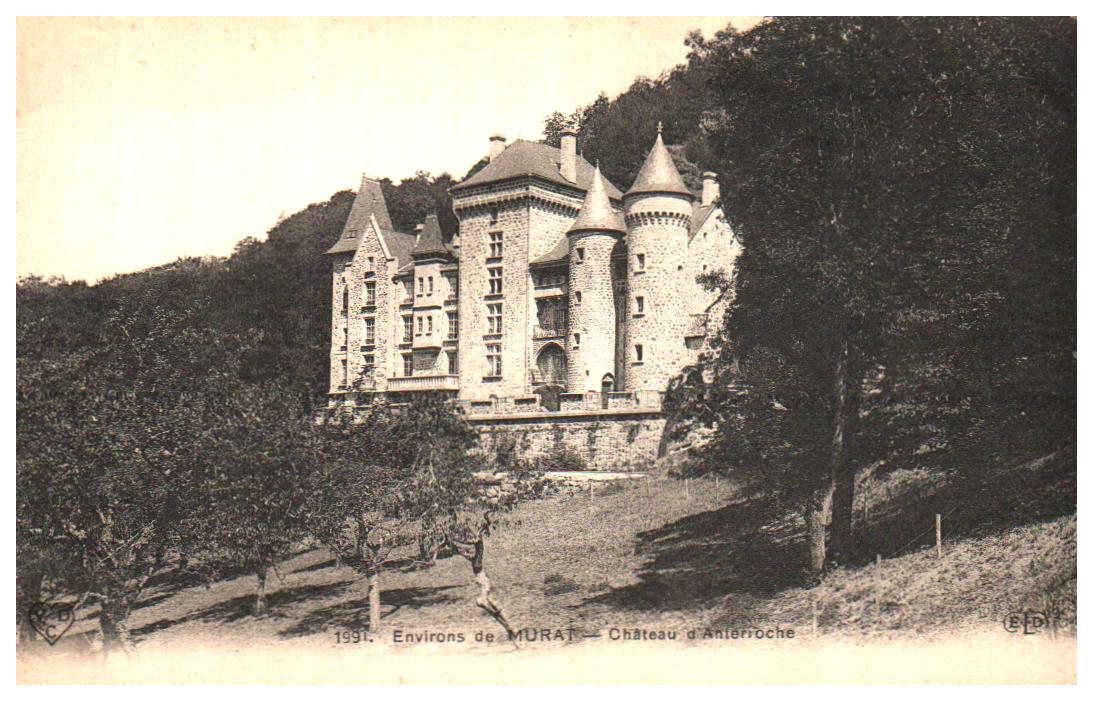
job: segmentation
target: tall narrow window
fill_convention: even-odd
[[[433,333],[433,318],[431,314],[426,318],[427,330],[427,334],[430,335]]]
[[[417,277],[417,296],[424,296],[424,277]]]
[[[375,281],[367,281],[365,284],[365,306],[375,306],[376,302],[376,285]]]
[[[413,363],[413,355],[408,353],[402,355],[403,361],[403,376],[408,377],[412,376],[414,368]]]
[[[402,343],[412,342],[413,338],[413,317],[408,315],[403,317],[403,336]]]
[[[454,339],[458,338],[458,314],[455,312],[447,312],[448,322],[448,339]]]
[[[346,359],[341,359],[341,380],[340,385],[342,388],[346,388],[348,384],[348,364]]]
[[[636,254],[635,267],[636,272],[642,272],[645,270],[646,262],[644,252]]]
[[[348,286],[343,288],[342,303],[342,307],[341,311],[342,315],[348,315],[349,306],[350,292]]]
[[[573,333],[573,348],[580,348],[581,337],[580,333]]]
[[[640,315],[644,314],[644,297],[639,295],[635,297],[635,315]]]
[[[644,359],[643,356],[643,348],[642,344],[635,344],[634,348],[635,356],[635,362],[641,363]]]
[[[458,374],[458,356],[457,351],[448,351],[447,354],[448,375],[454,375]]]
[[[499,208],[495,206],[490,208],[489,213],[489,221],[490,225],[495,225],[498,223],[499,215]]]
[[[340,350],[345,351],[347,350],[349,333],[348,332],[348,326],[343,327],[343,341],[340,347]]]
[[[499,267],[492,267],[488,269],[489,277],[489,295],[498,295],[503,293],[503,268]]]
[[[428,290],[427,294],[430,296],[434,293],[434,276],[429,276],[427,281],[428,285]]]
[[[501,334],[503,328],[502,317],[503,307],[502,303],[493,303],[487,305],[487,334]]]
[[[489,376],[494,377],[501,377],[502,370],[501,344],[497,343],[486,344],[486,357]]]
[[[423,331],[423,317],[418,315],[417,320],[417,335],[422,335]]]
[[[371,354],[363,355],[363,363],[362,374],[367,377],[369,377],[374,373],[375,360],[375,356]]]
[[[364,320],[364,345],[373,345],[375,342],[375,317],[366,317]]]
[[[497,258],[503,255],[503,232],[490,232],[489,258]]]
[[[576,255],[576,259],[578,263],[583,263],[585,259],[585,249],[582,247],[577,247],[575,250]]]
[[[575,291],[574,296],[574,301],[575,305],[582,305],[582,293],[579,291]]]
[[[367,259],[367,269],[372,270],[373,270],[375,266],[374,263],[374,257],[370,255]]]

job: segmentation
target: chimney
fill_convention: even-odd
[[[716,173],[709,171],[703,172],[703,182],[701,200],[701,206],[710,206],[720,199],[720,190]]]
[[[489,137],[490,144],[489,151],[489,160],[492,162],[502,153],[506,147],[506,139],[503,135],[495,134]]]
[[[571,182],[576,183],[577,135],[576,130],[570,127],[568,127],[561,132],[560,141],[560,172],[563,178]]]

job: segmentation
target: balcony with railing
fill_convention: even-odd
[[[387,388],[389,392],[408,391],[426,391],[445,390],[454,391],[459,389],[458,375],[414,375],[405,377],[389,378]]]
[[[538,340],[556,338],[564,338],[567,332],[567,330],[564,324],[537,325],[533,326],[533,339]]]

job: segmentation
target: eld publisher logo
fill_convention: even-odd
[[[1026,635],[1033,635],[1047,629],[1049,621],[1048,616],[1042,612],[1030,610],[1026,610],[1022,612],[1009,613],[1005,618],[1003,624],[1006,631],[1012,634],[1020,633]]]

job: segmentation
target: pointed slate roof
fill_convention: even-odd
[[[663,142],[661,131],[661,125],[658,124],[658,133],[654,146],[647,156],[631,188],[627,191],[626,196],[648,193],[668,193],[685,195],[693,198],[693,195],[685,185],[668,151]]]
[[[545,254],[529,262],[529,266],[536,267],[549,266],[567,261],[569,254],[569,241],[567,236],[562,236],[552,249]]]
[[[413,258],[447,257],[448,251],[443,242],[437,214],[429,214],[424,221],[423,227],[412,252]]]
[[[364,175],[340,238],[325,254],[355,252],[363,234],[373,215],[382,234],[395,230],[394,229],[379,182]]]
[[[699,231],[717,207],[719,205],[702,205],[697,199],[693,204],[693,212],[691,222],[691,226],[689,234],[692,237]]]
[[[587,190],[591,184],[594,168],[587,160],[578,154],[576,165],[576,183],[566,180],[560,173],[560,149],[548,145],[521,140],[516,140],[481,170],[469,178],[451,188],[453,192],[480,185],[525,176],[535,176],[557,184]],[[608,197],[620,200],[622,194],[614,185],[605,180]]]
[[[414,234],[396,231],[392,231],[382,234],[392,257],[396,260],[396,264],[401,267],[412,261],[412,252],[415,245],[416,238]]]
[[[583,203],[577,218],[569,231],[574,232],[592,230],[612,231],[621,233],[625,233],[625,226],[622,215],[614,210],[607,193],[605,181],[597,164]]]

